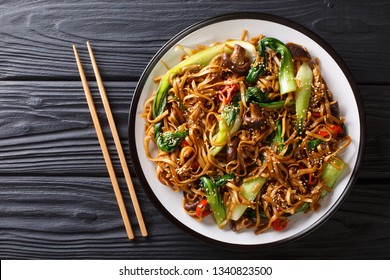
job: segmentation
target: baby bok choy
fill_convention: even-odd
[[[300,135],[304,132],[305,122],[309,106],[311,92],[311,88],[313,79],[313,75],[312,71],[307,62],[303,62],[299,68],[296,76],[296,80],[298,85],[298,90],[297,88],[295,97],[296,105],[296,113],[297,117],[296,124],[296,132]]]
[[[254,84],[257,82],[258,78],[264,71],[266,67],[267,63],[267,57],[265,49],[265,44],[264,46],[263,40],[260,40],[257,47],[258,55],[259,53],[260,58],[262,58],[262,62],[260,62],[256,65],[252,64],[250,69],[246,77],[246,81],[250,84]]]
[[[267,179],[263,177],[257,177],[243,182],[240,187],[241,189],[240,194],[241,192],[242,197],[251,202],[253,202],[256,197],[261,190]],[[236,205],[232,212],[231,219],[232,220],[236,221],[241,217],[248,207],[248,205],[243,204],[240,204]]]
[[[326,186],[329,188],[333,188],[334,185],[342,173],[348,166],[346,163],[341,160],[337,158],[333,158],[326,162],[320,178],[324,181]],[[329,192],[325,190],[321,193],[321,197],[325,197],[328,193]]]
[[[240,111],[240,96],[236,95],[229,104],[224,106],[221,113],[220,117],[218,121],[218,132],[214,135],[213,140],[214,145],[211,151],[211,155],[216,156],[223,148],[227,142],[228,136],[233,134],[238,131],[242,123],[242,119],[239,113]]]
[[[294,67],[292,55],[290,51],[286,45],[278,39],[270,37],[264,37],[260,43],[267,47],[271,48],[272,50],[281,55],[281,61],[279,69],[279,73],[278,75],[280,92],[283,96],[283,94],[295,91],[297,88],[295,80]]]
[[[215,220],[219,227],[225,221],[226,217],[226,211],[225,206],[222,201],[220,193],[218,188],[234,177],[234,174],[227,174],[215,180],[215,182],[208,177],[204,176],[200,178],[201,185],[205,192],[207,201],[212,212]]]

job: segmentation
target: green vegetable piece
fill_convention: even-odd
[[[167,152],[173,152],[184,139],[188,134],[187,130],[183,131],[169,132],[161,133],[157,138],[157,144],[160,149],[161,150]]]
[[[298,90],[297,88],[295,96],[296,102],[296,111],[297,117],[296,124],[296,128],[298,135],[302,135],[305,127],[305,123],[308,110],[309,106],[311,91],[311,87],[313,79],[313,74],[311,69],[308,65],[307,62],[303,62],[298,71],[296,76],[296,80],[298,85]]]
[[[309,208],[310,203],[306,202],[304,203],[297,209],[295,213],[304,212]]]
[[[282,135],[282,124],[281,120],[278,120],[276,123],[276,129],[274,137],[273,144],[274,145],[277,147],[277,152],[279,153],[283,150],[284,146],[283,141],[284,143],[284,138]]]
[[[224,205],[222,202],[220,194],[215,184],[212,180],[204,176],[200,178],[201,184],[204,189],[206,194],[206,198],[214,217],[215,221],[216,221],[218,226],[219,226],[225,221],[226,217],[226,210]]]
[[[291,52],[286,45],[279,40],[271,37],[266,37],[261,40],[261,44],[265,46],[270,48],[281,55],[281,62],[278,75],[280,92],[282,95],[286,93],[296,91],[297,88],[295,80],[294,71],[294,66]]]
[[[269,94],[264,93],[262,90],[257,87],[248,87],[246,92],[245,95],[245,99],[247,104],[252,102],[257,103],[266,103],[270,101],[268,95]]]
[[[184,105],[176,95],[172,94],[171,93],[172,98],[177,102],[180,107],[180,108],[183,113],[187,110],[186,109]]]
[[[285,106],[288,107],[293,105],[296,103],[293,101],[288,102],[290,103],[284,104],[287,102],[283,101],[274,101],[276,102],[262,103],[258,103],[260,107],[264,107],[264,108],[280,110],[281,109]]]
[[[261,190],[265,183],[267,179],[262,177],[256,177],[241,184],[241,195],[246,199],[249,201],[253,202],[256,197]],[[239,204],[232,210],[231,220],[237,221],[243,214],[249,206],[243,204]]]
[[[257,50],[258,52],[260,57],[263,58],[263,62],[258,64],[257,66],[251,65],[251,67],[246,77],[246,81],[250,84],[255,84],[257,81],[259,77],[264,71],[266,67],[267,63],[267,58],[265,50],[265,47],[262,40],[260,40],[258,44]]]
[[[322,172],[321,177],[320,175],[321,180],[325,181],[325,185],[330,188],[333,188],[334,185],[337,180],[342,173],[347,167],[348,165],[339,159],[330,159],[331,163],[327,162]],[[325,197],[328,193],[328,192],[324,190],[321,194],[321,197]]]
[[[240,110],[239,101],[240,103],[240,95],[235,95],[232,100],[229,104],[223,107],[221,114],[221,116],[225,119],[227,126],[231,127],[236,117]]]
[[[307,144],[307,146],[310,152],[311,151],[312,151],[316,149],[318,145],[324,143],[324,141],[320,139],[313,139],[315,140],[310,140]]]
[[[348,135],[347,128],[344,122],[341,124],[342,130],[343,132],[340,134],[338,135],[341,137],[346,137],[344,136]]]
[[[230,180],[235,178],[235,175],[232,173],[228,174],[226,174],[220,177],[215,179],[215,185],[217,188],[224,185],[225,184]]]
[[[237,95],[230,103],[224,107],[221,113],[221,118],[218,122],[218,132],[215,134],[213,139],[216,144],[221,144],[217,146],[212,147],[211,155],[215,156],[224,148],[223,143],[227,141],[228,134],[231,135],[238,131],[241,125],[242,121],[240,114],[239,116],[240,107],[239,103],[241,98]]]
[[[250,84],[255,84],[258,79],[258,77],[264,72],[264,68],[262,63],[261,65],[260,65],[256,67],[252,65],[246,77],[246,81]]]

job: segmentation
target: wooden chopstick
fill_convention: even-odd
[[[87,101],[93,122],[98,138],[99,142],[108,171],[120,211],[125,227],[127,233],[128,239],[134,239],[134,235],[126,209],[117,179],[109,153],[99,121],[98,116],[93,100],[81,62],[75,45],[73,45],[73,49],[81,79]]]
[[[131,198],[141,232],[142,236],[146,237],[148,235],[145,224],[134,187],[132,181],[126,160],[121,143],[114,120],[108,99],[106,93],[102,80],[91,46],[89,42],[87,42],[87,46],[93,68],[101,97],[109,125],[114,141],[120,161],[124,174]]]

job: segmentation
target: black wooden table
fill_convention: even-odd
[[[7,0],[0,2],[0,258],[5,259],[194,259],[235,258],[242,259],[258,258],[277,259],[361,259],[390,259],[390,109],[390,17],[390,2],[381,0],[342,1],[338,0],[296,1],[159,1],[80,1],[76,0],[42,1]],[[85,66],[90,63],[84,42],[91,40],[126,154],[128,113],[135,86],[145,66],[162,45],[187,26],[210,17],[238,11],[254,11],[274,14],[296,21],[323,37],[342,57],[350,68],[359,86],[364,103],[368,128],[365,157],[356,183],[346,200],[330,220],[309,235],[286,246],[255,252],[231,252],[205,244],[184,233],[160,214],[150,202],[138,181],[129,156],[128,160],[149,232],[149,238],[142,238],[139,229],[135,227],[136,240],[131,241],[127,239],[79,78],[71,46],[76,43]],[[113,154],[114,163],[132,219],[136,221],[117,156]],[[101,99],[96,98],[96,105],[104,120]],[[91,67],[85,67],[89,80],[94,80]],[[94,95],[98,97],[96,84],[91,82]],[[108,140],[110,150],[114,151],[113,140]]]

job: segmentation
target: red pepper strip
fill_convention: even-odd
[[[327,137],[329,134],[327,130],[325,128],[321,127],[318,131],[318,134],[323,137]]]
[[[343,128],[339,125],[335,124],[333,125],[329,125],[329,126],[331,130],[333,135],[336,137],[341,134],[343,133]],[[324,128],[320,128],[317,133],[323,137],[327,137],[329,135],[328,131]]]
[[[190,145],[189,144],[186,140],[183,140],[180,144],[181,147],[183,148]]]
[[[317,112],[314,112],[313,111],[312,116],[317,118],[321,117],[321,113]]]
[[[330,126],[336,137],[337,136],[341,134],[343,134],[343,129],[340,125],[334,124],[336,125],[332,125]]]
[[[229,104],[232,98],[233,94],[233,93],[237,88],[237,84],[227,84],[220,92],[218,96],[220,101],[226,103],[224,104]],[[225,98],[225,93],[227,93],[226,97]]]
[[[307,173],[308,177],[307,184],[310,185],[313,183],[313,173],[309,173],[308,175]],[[301,169],[305,169],[305,166],[302,164],[300,164],[299,167]]]
[[[313,173],[309,173],[308,176],[309,176],[308,180],[307,184],[308,182],[308,185],[312,185],[313,181]]]
[[[199,162],[196,160],[195,160],[192,165],[191,167],[194,169],[198,169],[199,165]]]
[[[201,218],[205,217],[211,213],[211,211],[208,207],[208,203],[206,198],[205,198],[198,203],[196,208],[196,212],[195,212],[197,217]]]
[[[287,219],[283,219],[283,220],[279,218],[277,218],[272,224],[273,229],[276,231],[280,231],[284,230],[287,226],[288,225],[288,221]]]

